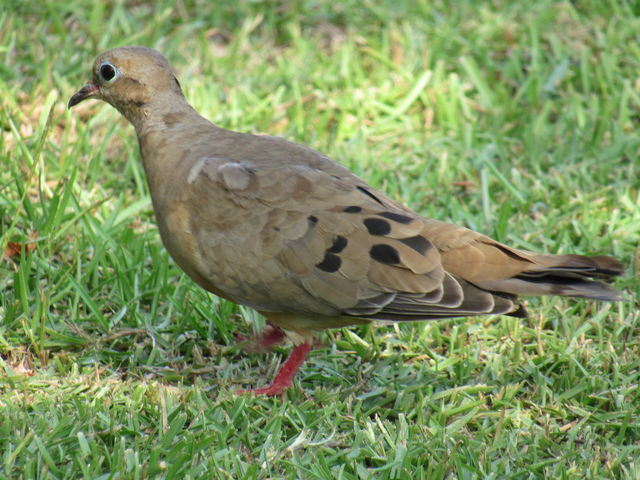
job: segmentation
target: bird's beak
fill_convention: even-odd
[[[77,92],[71,97],[68,103],[68,107],[69,109],[74,106],[86,99],[95,96],[98,91],[98,86],[90,82],[88,82]]]

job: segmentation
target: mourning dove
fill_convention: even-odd
[[[376,320],[407,321],[494,314],[523,317],[527,314],[516,295],[557,295],[614,301],[622,299],[620,292],[592,277],[604,279],[623,273],[623,265],[612,257],[539,254],[512,248],[466,228],[426,218],[386,196],[331,159],[307,147],[278,138],[240,133],[220,128],[198,114],[186,100],[168,61],[157,51],[140,46],[115,48],[99,55],[93,66],[93,79],[69,99],[69,108],[88,98],[102,99],[112,105],[134,125],[162,241],[177,264],[201,287],[221,297],[258,310],[274,328],[262,339],[269,346],[289,337],[295,347],[268,387],[252,390],[256,394],[275,395],[284,391],[311,349],[313,334],[322,329],[367,323]]]

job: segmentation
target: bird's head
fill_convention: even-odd
[[[86,99],[93,98],[107,102],[118,110],[133,123],[142,116],[145,107],[152,102],[167,101],[167,94],[182,97],[181,88],[169,63],[164,56],[155,50],[146,47],[136,46],[127,46],[112,49],[100,54],[93,63],[92,79],[69,99],[68,108],[72,107]]]

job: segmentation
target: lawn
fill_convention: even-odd
[[[0,479],[142,479],[146,478],[309,479],[639,479],[640,469],[640,9],[634,1],[602,0],[511,2],[392,0],[207,2],[203,0],[112,2],[97,0],[21,2],[4,0],[0,15]],[[189,101],[205,116],[224,128],[277,135],[306,144],[342,162],[373,185],[426,216],[465,225],[514,246],[537,251],[615,255],[628,269],[616,285],[627,292],[627,302],[610,303],[552,298],[528,298],[529,318],[483,317],[326,331],[284,398],[258,398],[233,393],[239,388],[266,385],[290,349],[287,345],[269,354],[248,353],[241,339],[255,335],[265,324],[255,312],[209,295],[180,272],[160,243],[133,128],[105,103],[88,101],[68,112],[66,100],[88,80],[94,56],[110,47],[138,43],[160,49],[173,64]]]

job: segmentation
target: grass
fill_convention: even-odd
[[[313,479],[640,478],[640,319],[638,302],[640,259],[640,79],[640,12],[635,3],[618,0],[511,2],[374,1],[318,2],[123,2],[50,0],[41,2],[5,2],[0,14],[0,248],[7,253],[0,267],[0,478],[138,479],[147,478]],[[628,292],[629,302],[610,304],[549,298],[528,300],[530,318],[487,317],[328,331],[284,399],[234,395],[237,387],[264,385],[288,350],[266,355],[244,354],[235,338],[258,332],[263,322],[252,312],[204,293],[176,268],[159,242],[133,129],[107,105],[91,101],[68,113],[65,101],[87,80],[93,58],[108,47],[141,43],[161,50],[170,59],[193,106],[213,121],[228,128],[282,135],[332,155],[374,185],[426,215],[471,227],[515,246],[539,251],[612,254],[627,264],[627,275],[616,283]]]

